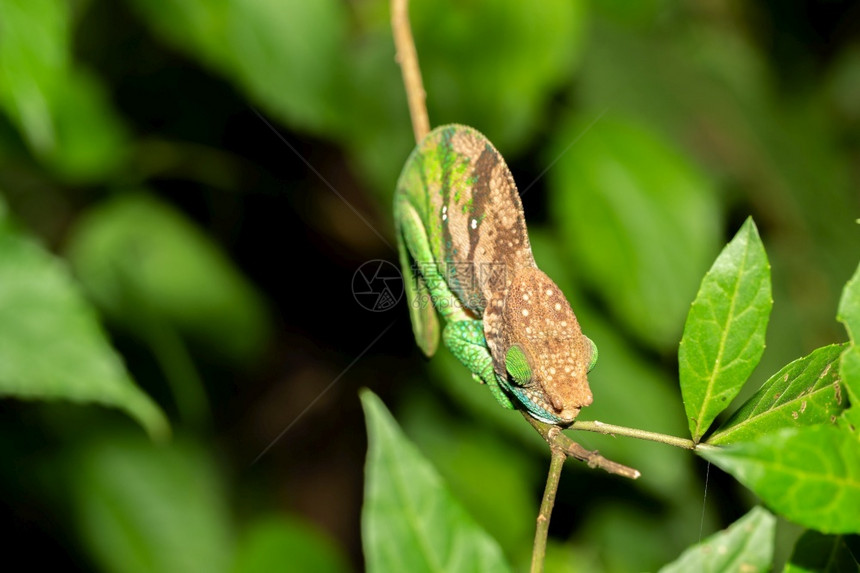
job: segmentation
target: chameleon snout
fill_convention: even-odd
[[[592,397],[590,393],[582,400],[580,405],[576,406],[566,403],[558,393],[549,393],[548,391],[547,395],[552,406],[553,412],[560,420],[562,424],[568,424],[573,422],[578,416],[582,407],[586,407],[592,403]]]

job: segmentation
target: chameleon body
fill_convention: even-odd
[[[501,155],[485,137],[470,127],[448,124],[431,131],[410,155],[400,176],[395,194],[394,208],[399,254],[416,342],[428,357],[435,353],[441,332],[437,312],[446,320],[441,336],[454,355],[470,370],[477,381],[486,383],[499,403],[507,408],[522,407],[538,420],[560,425],[570,424],[582,408],[593,402],[586,375],[597,359],[596,347],[584,334],[568,302],[554,282],[536,266],[531,251],[521,201],[512,176]]]

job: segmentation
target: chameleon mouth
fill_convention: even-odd
[[[575,419],[579,412],[578,408],[572,411],[564,409],[558,410],[544,397],[543,393],[527,388],[521,388],[513,387],[511,390],[530,414],[535,418],[546,423],[565,426],[571,424]]]

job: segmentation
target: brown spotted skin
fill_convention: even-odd
[[[533,376],[542,389],[547,408],[563,419],[571,421],[578,415],[580,408],[592,404],[592,395],[587,380],[587,373],[591,356],[591,346],[582,334],[579,323],[563,293],[547,275],[536,267],[523,270],[517,274],[506,294],[502,313],[504,326],[498,339],[497,349],[493,349],[494,361],[498,365],[497,354],[503,358],[503,350],[517,343],[525,350],[533,371]]]
[[[423,223],[434,262],[445,266],[445,282],[470,316],[483,321],[483,329],[497,377],[507,379],[504,356],[511,345],[518,344],[526,351],[533,374],[533,383],[520,391],[564,423],[572,421],[581,407],[590,405],[592,398],[586,375],[592,351],[567,300],[550,278],[537,268],[532,255],[520,198],[511,173],[500,154],[482,134],[467,126],[449,125],[434,129],[421,143],[409,158],[399,181],[395,203],[395,220],[401,225],[403,198],[416,212]]]

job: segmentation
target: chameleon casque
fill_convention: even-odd
[[[454,355],[470,370],[477,381],[486,383],[499,403],[508,409],[520,406],[536,419],[558,425],[570,425],[582,408],[593,401],[586,375],[598,358],[594,343],[582,334],[579,323],[562,292],[549,277],[536,266],[529,241],[521,201],[511,173],[497,149],[474,128],[450,124],[434,129],[420,142],[407,161],[398,182],[394,202],[399,258],[403,273],[415,340],[427,357],[433,356],[438,346],[440,327],[437,312],[446,320],[442,338]]]

